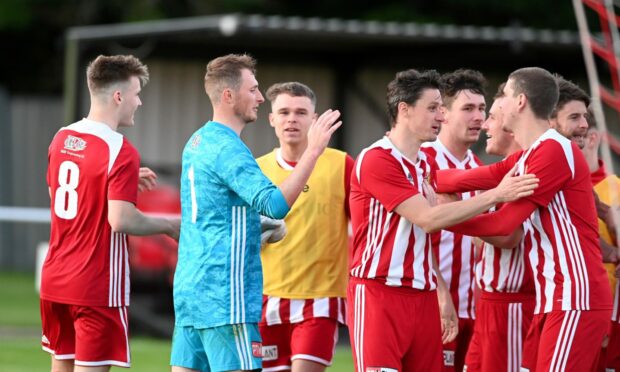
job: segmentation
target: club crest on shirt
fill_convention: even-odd
[[[193,137],[190,144],[190,147],[194,149],[200,145],[201,141],[201,135],[198,134]]]
[[[64,148],[68,150],[75,151],[81,151],[85,149],[87,145],[87,142],[81,138],[70,135],[68,135],[64,142]]]

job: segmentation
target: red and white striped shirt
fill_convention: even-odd
[[[481,290],[488,292],[530,294],[533,296],[535,292],[534,283],[528,260],[524,250],[524,243],[520,242],[518,247],[511,249],[504,249],[496,247],[488,243],[483,244],[482,251],[475,268],[477,284]]]
[[[395,208],[405,200],[418,194],[424,195],[423,184],[432,185],[434,181],[434,169],[433,160],[420,151],[416,162],[411,161],[398,151],[386,136],[369,147],[363,150],[356,161],[354,173],[351,179],[351,191],[350,206],[354,237],[350,274],[354,277],[376,280],[388,286],[407,287],[428,291],[436,289],[436,276],[432,267],[431,238],[425,231],[394,212]]]
[[[273,296],[268,296],[264,295],[262,308],[261,323],[269,326],[280,324],[297,323],[314,318],[327,318],[335,320],[342,324],[346,324],[346,298],[332,297],[309,299],[286,299]]]
[[[446,230],[442,230],[440,243],[435,248],[435,252],[438,262],[439,269],[449,288],[459,318],[475,319],[474,294],[475,277],[474,273],[475,257],[475,249],[472,237],[451,232]],[[439,169],[473,169],[483,164],[479,158],[469,149],[463,161],[459,160],[438,140],[422,144],[422,151],[433,157]],[[475,192],[461,192],[461,198],[465,200],[475,196]]]
[[[108,221],[108,200],[120,200],[136,203],[138,190],[139,154],[124,136],[102,123],[84,119],[60,130],[56,135],[49,146],[47,180],[51,195],[51,232],[48,253],[43,266],[41,288],[41,298],[55,302],[88,306],[107,306],[111,307],[128,306],[130,285],[126,234],[113,232]]]
[[[611,309],[611,294],[606,272],[603,266],[599,243],[598,223],[589,171],[586,161],[578,147],[553,129],[549,129],[526,151],[520,151],[497,163],[467,172],[449,173],[450,187],[444,187],[444,176],[440,176],[439,190],[450,193],[457,182],[465,189],[488,189],[497,185],[508,171],[518,162],[518,174],[533,173],[540,181],[533,195],[505,204],[496,212],[480,216],[453,227],[457,231],[482,236],[510,234],[503,227],[509,228],[525,219],[523,223],[525,252],[528,256],[535,283],[537,304],[535,310],[536,314],[554,311]],[[498,219],[504,223],[498,224]]]

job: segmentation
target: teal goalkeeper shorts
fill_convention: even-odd
[[[198,370],[202,372],[216,372],[236,370],[253,370],[262,368],[262,347],[260,334],[256,323],[237,324],[201,329],[197,329],[191,326],[183,327],[175,326],[172,342],[171,361],[171,366],[178,366]]]

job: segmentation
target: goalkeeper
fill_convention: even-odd
[[[346,287],[347,283],[348,203],[350,176],[354,160],[344,152],[327,148],[317,161],[316,165],[301,194],[285,219],[287,234],[281,241],[263,246],[261,256],[264,272],[263,308],[259,328],[263,341],[263,370],[268,372],[290,369],[294,372],[306,372],[323,371],[331,364],[337,339],[338,323],[345,324]],[[279,184],[290,175],[308,145],[307,134],[310,126],[317,116],[315,112],[316,98],[314,92],[306,85],[296,82],[274,84],[265,93],[271,102],[272,111],[269,116],[270,125],[274,128],[280,147],[256,160],[261,169],[275,184]],[[272,242],[282,236],[282,228],[277,228],[271,238]]]

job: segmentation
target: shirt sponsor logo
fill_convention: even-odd
[[[367,367],[366,370],[366,372],[398,372],[398,370],[396,369],[384,367]]]
[[[443,352],[444,366],[451,367],[453,367],[455,364],[455,351],[445,350]]]
[[[82,151],[86,148],[87,144],[87,142],[81,138],[70,135],[65,139],[64,144],[64,148],[68,150],[75,151]]]
[[[265,345],[267,346],[263,346],[262,351],[263,357],[263,361],[270,361],[277,360],[278,358],[278,350],[277,345]]]
[[[259,342],[252,342],[252,353],[255,358],[261,358],[263,357],[262,348],[262,344]]]

